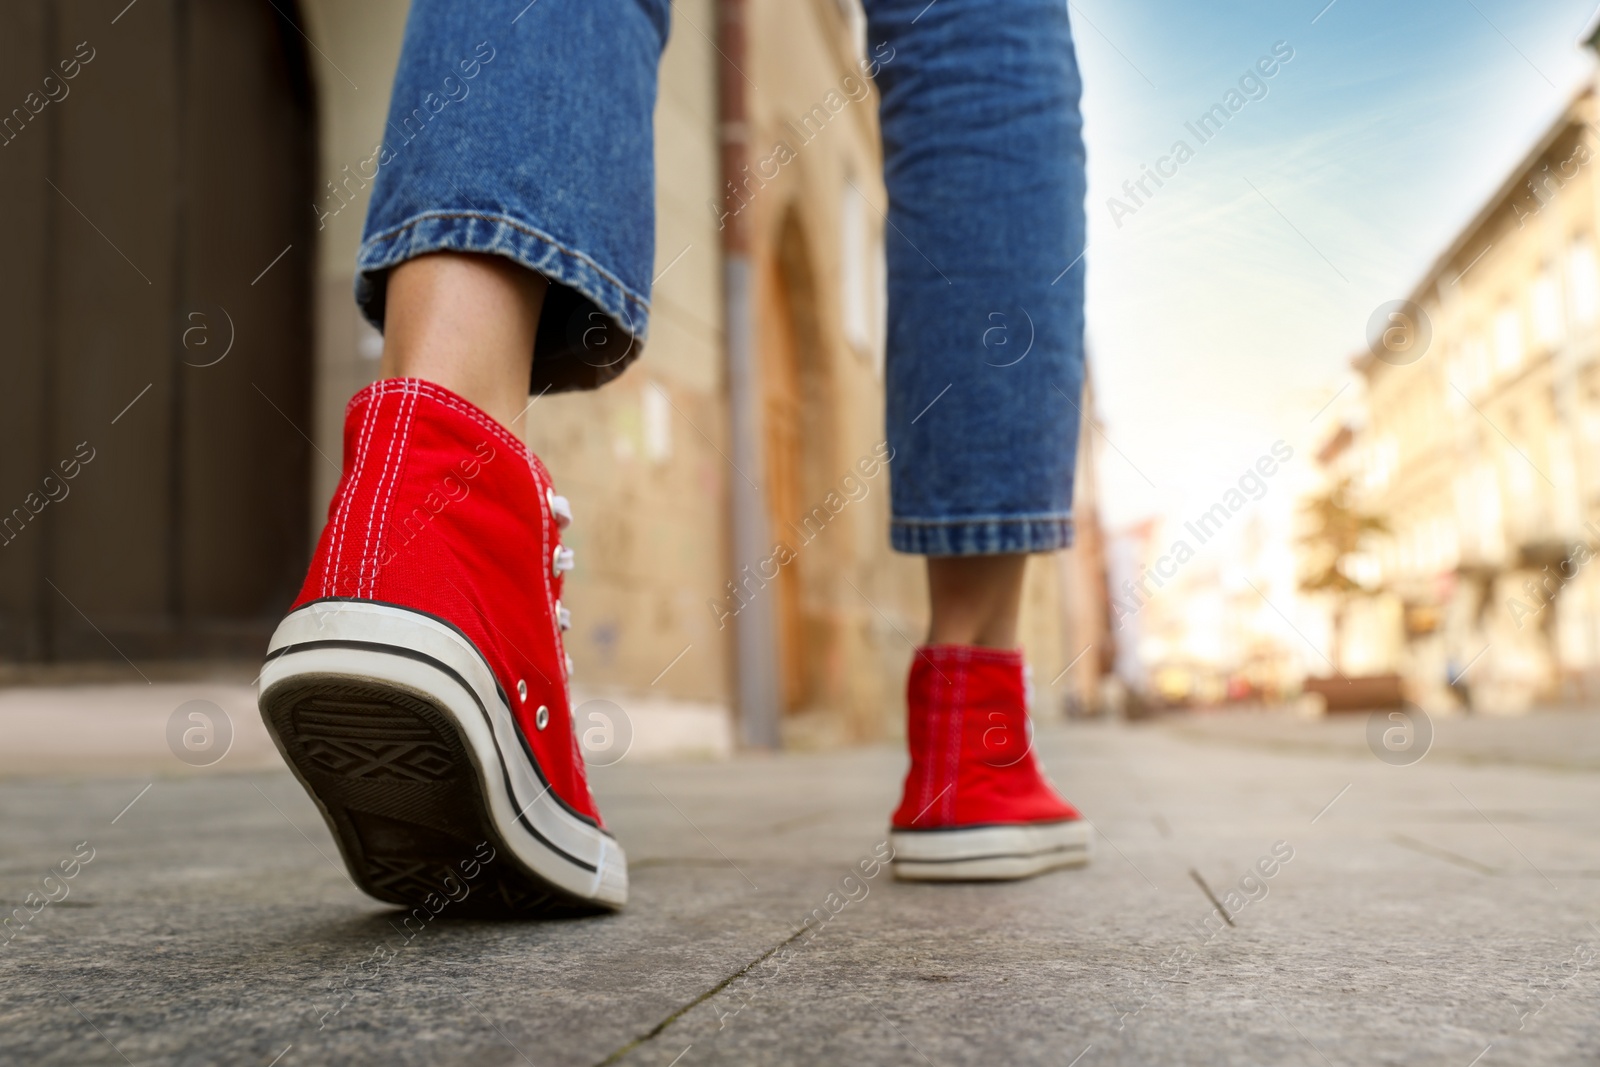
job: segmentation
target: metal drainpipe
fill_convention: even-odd
[[[741,744],[749,747],[774,748],[780,745],[777,655],[773,601],[776,591],[758,573],[758,563],[769,554],[770,544],[764,496],[759,484],[766,476],[761,431],[762,397],[754,339],[753,288],[749,213],[733,210],[744,203],[736,194],[747,166],[749,133],[743,68],[746,64],[746,0],[717,0],[719,45],[722,61],[719,68],[718,101],[723,203],[724,319],[727,357],[732,463],[731,523],[736,594],[730,589],[730,608],[744,604],[734,617],[736,692]]]

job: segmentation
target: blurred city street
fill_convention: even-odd
[[[34,772],[10,762],[0,793],[6,826],[0,876],[7,911],[22,904],[60,860],[82,860],[61,898],[30,917],[1,951],[0,1062],[40,1064],[679,1064],[721,1063],[1142,1064],[1553,1064],[1592,1060],[1600,989],[1594,902],[1600,879],[1600,733],[1593,718],[1570,713],[1440,721],[1426,757],[1401,765],[1368,749],[1366,715],[1312,721],[1269,712],[1175,717],[1141,725],[1082,723],[1040,730],[1043,762],[1099,830],[1092,865],[1009,885],[906,885],[870,870],[905,763],[893,745],[714,762],[624,760],[594,771],[600,802],[631,860],[633,896],[621,915],[555,923],[413,922],[352,888],[316,810],[288,774],[246,743],[206,772],[140,758],[78,772],[36,750]],[[72,689],[34,692],[70,703]]]

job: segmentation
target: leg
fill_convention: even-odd
[[[485,386],[506,369],[483,374],[454,327],[479,322],[472,308],[452,306],[453,297],[464,294],[485,310],[513,313],[516,327],[526,333],[531,292],[515,282],[523,307],[512,309],[489,275],[458,262],[413,266],[436,252],[465,253],[516,263],[548,280],[548,290],[532,312],[532,375],[522,394],[596,387],[623,372],[647,333],[650,278],[654,252],[653,116],[659,59],[668,32],[669,0],[593,0],[584,4],[531,4],[514,20],[495,9],[445,0],[413,0],[381,145],[345,181],[374,181],[357,264],[356,297],[366,318],[381,329],[422,325],[431,342],[457,346],[466,360],[437,352],[426,364],[439,370],[439,360]],[[321,219],[342,210],[342,201],[330,196]],[[606,56],[603,65],[579,57]]]
[[[927,569],[931,608],[929,645],[970,645],[1010,650],[1016,646],[1017,628],[1027,556],[1022,554],[928,558]]]
[[[572,623],[561,598],[575,555],[561,540],[573,515],[542,464],[510,430],[529,393],[591,387],[619,374],[644,333],[653,241],[651,117],[668,0],[592,0],[571,4],[530,4],[519,14],[448,0],[413,0],[383,144],[345,179],[375,182],[358,266],[357,297],[368,320],[386,329],[384,376],[355,396],[346,409],[342,477],[301,593],[273,636],[258,695],[266,727],[324,814],[355,883],[380,900],[414,906],[406,926],[439,913],[557,916],[618,907],[627,895],[626,859],[599,819],[575,735],[563,633]],[[336,192],[322,218],[344,209]]]
[[[1078,108],[1078,81],[1066,6],[1055,0],[1010,0],[1002,6],[980,0],[868,0],[869,52],[878,58],[885,178],[889,193],[886,423],[893,452],[891,541],[901,551],[943,558],[1054,551],[1071,543],[1071,502],[1083,377],[1084,157]]]
[[[912,762],[891,830],[896,877],[924,880],[1010,879],[1088,860],[1089,826],[1046,782],[1036,762],[1026,715],[1026,672],[1015,642],[1027,554],[1065,548],[1071,537],[1071,498],[1083,373],[1082,327],[1083,169],[1077,74],[1065,5],[1056,0],[939,0],[868,0],[869,49],[877,59],[890,215],[887,425],[893,451],[891,540],[898,550],[926,555],[932,617],[928,643],[913,659],[908,686],[908,740]]]
[[[526,404],[539,316],[548,286],[546,278],[504,259],[482,255],[435,253],[408,260],[391,273],[382,376],[421,378],[439,384],[474,403],[504,425],[510,426]]]

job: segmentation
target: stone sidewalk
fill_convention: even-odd
[[[40,888],[48,866],[77,866],[67,897],[40,910],[0,952],[0,1064],[51,1064],[601,1064],[1056,1064],[1524,1065],[1593,1062],[1600,1047],[1600,773],[1532,757],[1502,764],[1454,758],[1441,727],[1438,750],[1412,766],[1390,766],[1348,740],[1349,724],[1183,719],[1145,726],[1076,725],[1040,731],[1042,757],[1099,830],[1092,866],[1011,885],[918,886],[848,876],[881,845],[904,759],[891,747],[819,755],[654,765],[629,758],[594,775],[603,810],[632,858],[633,900],[618,917],[511,925],[440,919],[407,935],[397,912],[362,897],[346,879],[314,809],[285,771],[221,764],[215,773],[48,775],[0,780],[0,897],[8,911]],[[1517,721],[1537,756],[1588,730],[1588,720],[1541,715]]]

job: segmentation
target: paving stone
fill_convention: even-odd
[[[563,922],[492,923],[441,918],[407,939],[396,910],[366,899],[345,879],[328,833],[288,772],[92,774],[0,780],[0,903],[18,908],[57,862],[93,848],[60,903],[48,905],[0,949],[0,1063],[35,1064],[604,1064],[1266,1064],[1566,1064],[1600,1056],[1600,776],[1578,759],[1552,767],[1564,732],[1588,737],[1589,720],[1546,714],[1519,721],[1522,748],[1474,763],[1436,753],[1410,767],[1385,764],[1343,735],[1305,723],[1271,744],[1238,724],[1075,725],[1039,731],[1041,756],[1098,828],[1093,865],[1016,884],[931,886],[846,878],[882,842],[905,759],[891,747],[681,765],[624,762],[594,774],[601,805],[632,858],[632,901],[619,916]],[[1230,907],[1228,926],[1209,897]]]

